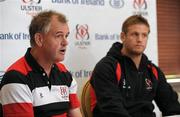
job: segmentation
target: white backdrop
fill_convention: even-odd
[[[78,91],[80,93],[85,82],[89,77],[95,65],[106,53],[114,42],[120,41],[119,36],[121,29],[122,22],[131,15],[136,14],[141,14],[149,20],[151,31],[146,51],[145,52],[149,58],[156,64],[158,64],[157,37],[156,0],[0,0],[0,77],[8,67],[12,63],[25,54],[27,48],[30,46],[29,41],[28,27],[33,15],[43,10],[55,10],[61,12],[66,15],[69,20],[70,33],[68,51],[67,50],[65,61],[63,62],[68,68],[71,72],[73,76],[77,80],[79,87]]]
[[[83,80],[88,78],[95,65],[106,53],[114,42],[119,41],[119,35],[121,28],[122,23],[125,19],[131,15],[136,14],[141,14],[148,19],[151,27],[151,32],[149,38],[148,46],[145,52],[152,61],[156,64],[158,64],[157,51],[157,35],[156,12],[156,0],[0,0],[0,69],[1,73],[7,69],[7,67],[20,57],[23,56],[28,46],[30,46],[29,41],[28,27],[33,15],[41,11],[50,9],[55,10],[61,12],[65,14],[69,20],[70,31],[68,52],[67,52],[65,61],[64,62],[75,78]]]

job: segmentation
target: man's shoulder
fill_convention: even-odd
[[[67,72],[68,71],[64,64],[60,63],[57,63],[55,64],[61,72]]]
[[[150,68],[153,74],[157,80],[159,80],[159,76],[160,68],[156,65],[154,63],[150,62],[148,65],[148,68]]]
[[[0,88],[1,87],[7,84],[12,83],[25,84],[26,82],[25,83],[26,79],[26,76],[29,72],[31,69],[27,63],[24,57],[22,57],[19,59],[9,67],[3,76],[1,83],[1,84]]]
[[[32,71],[31,67],[30,67],[25,59],[25,57],[22,57],[15,62],[7,69],[6,73],[7,73],[11,71],[15,71],[20,72],[20,73],[25,75],[28,74],[29,71]]]
[[[152,63],[147,64],[150,66],[152,67],[150,68],[156,69],[158,73],[160,70],[162,72],[159,66],[151,62]]]
[[[118,60],[111,56],[106,56],[104,57],[96,64],[95,69],[98,70],[111,69],[116,69],[118,62],[119,64]]]
[[[98,63],[104,63],[115,64],[119,61],[117,59],[112,56],[106,56],[102,58]]]

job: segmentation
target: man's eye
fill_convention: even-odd
[[[137,37],[138,35],[138,33],[133,33],[131,34],[133,37]]]
[[[64,36],[66,37],[66,38],[70,35],[68,34]]]
[[[147,34],[143,34],[143,37],[148,37],[148,35]]]
[[[57,38],[63,38],[63,35],[56,35]]]

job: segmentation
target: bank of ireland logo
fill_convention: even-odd
[[[75,36],[76,40],[75,45],[76,46],[82,49],[83,49],[87,48],[90,44],[89,38],[90,40],[89,30],[89,26],[86,24],[77,24],[76,27],[76,31]]]
[[[23,4],[22,6],[21,4],[21,10],[26,12],[26,14],[33,16],[37,14],[38,12],[42,11],[42,6],[40,5],[41,1],[42,0],[21,0]]]
[[[147,9],[147,4],[146,0],[134,0],[133,5],[134,8],[137,9],[145,9],[143,10]]]
[[[124,5],[124,1],[122,0],[109,0],[109,3],[112,8],[114,8],[118,9],[123,7]]]

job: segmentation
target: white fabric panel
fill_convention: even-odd
[[[32,91],[33,99],[33,105],[35,106],[39,106],[52,103],[59,102],[65,102],[69,101],[69,91],[68,87],[64,85],[65,86],[61,85],[63,86],[52,86],[50,91],[49,88],[47,86],[43,87],[36,88]]]
[[[28,86],[23,84],[13,83],[9,84],[3,86],[1,91],[0,92],[1,96],[0,94],[0,100],[2,101],[0,101],[3,105],[6,104],[17,103],[21,103],[25,102],[28,103],[32,103],[32,94]]]
[[[71,94],[76,94],[77,92],[77,88],[78,88],[76,80],[73,78],[73,82],[72,80],[71,85],[69,88],[70,95]]]

